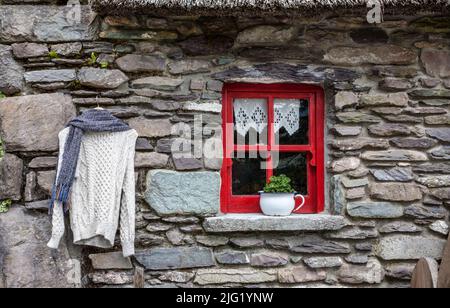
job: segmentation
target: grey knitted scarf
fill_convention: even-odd
[[[59,169],[59,174],[53,189],[52,197],[50,207],[50,212],[52,212],[55,201],[61,201],[64,208],[64,212],[68,212],[69,207],[68,203],[77,165],[83,135],[87,132],[119,132],[126,131],[131,129],[128,125],[121,120],[115,117],[109,112],[105,110],[92,109],[84,112],[82,115],[75,118],[66,126],[71,128],[64,146],[64,152],[61,165]]]

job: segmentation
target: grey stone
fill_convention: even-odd
[[[388,140],[380,139],[374,139],[370,138],[360,137],[360,138],[349,140],[334,140],[329,143],[334,148],[343,151],[351,151],[360,150],[364,148],[379,149],[388,149],[390,146]]]
[[[421,174],[428,173],[449,174],[450,174],[450,164],[448,163],[444,163],[435,162],[431,163],[416,165],[412,167],[414,172]]]
[[[169,66],[169,71],[171,74],[178,75],[183,75],[199,73],[203,73],[207,72],[211,69],[212,65],[210,61],[202,60],[181,60],[183,61],[178,61],[170,63]]]
[[[275,26],[261,25],[263,26],[258,26],[247,29],[239,33],[238,37],[236,39],[236,46],[276,46],[285,45],[289,43],[293,39],[294,39],[297,33],[297,29],[293,27],[279,27]]]
[[[252,248],[261,247],[264,245],[264,241],[262,239],[252,236],[254,237],[238,237],[230,238],[230,242],[231,244],[240,248]]]
[[[392,203],[384,202],[355,202],[347,204],[347,211],[349,215],[353,217],[364,218],[387,219],[394,218],[398,218],[403,216],[403,206]]]
[[[0,130],[4,145],[7,151],[45,151],[49,152],[58,150],[59,146],[58,138],[58,134],[65,126],[68,121],[75,116],[76,112],[70,97],[62,94],[43,94],[39,95],[24,96],[2,99],[0,106]]]
[[[180,171],[197,170],[203,168],[203,163],[201,159],[197,159],[193,157],[184,157],[183,154],[179,155],[178,154],[174,154],[173,156],[173,160],[174,164],[176,170]]]
[[[7,95],[12,95],[18,93],[22,90],[23,86],[23,75],[24,71],[21,65],[15,61],[11,53],[12,47],[4,45],[0,45],[0,66],[3,70],[0,70],[0,91]]]
[[[337,135],[342,137],[353,136],[358,136],[360,135],[362,131],[362,127],[358,126],[349,126],[339,125],[335,125],[334,127],[333,125],[332,131]]]
[[[361,157],[365,160],[372,161],[393,161],[414,162],[427,161],[428,159],[427,155],[421,152],[408,150],[389,150],[387,151],[368,151],[363,153]]]
[[[368,263],[369,262],[369,258],[367,255],[361,254],[355,254],[345,257],[345,261],[352,264],[363,265]]]
[[[425,105],[430,106],[436,107],[434,106],[443,107],[450,105],[450,99],[442,99],[436,98],[438,99],[424,99],[419,102]]]
[[[145,198],[149,205],[160,215],[183,214],[208,215],[213,215],[217,213],[219,209],[220,177],[219,173],[209,172],[186,172],[182,173],[165,170],[153,170],[148,173],[147,180],[147,190],[145,194]]]
[[[51,46],[51,50],[57,53],[58,55],[66,57],[71,57],[76,56],[81,54],[81,51],[83,47],[81,42],[75,42],[73,43],[68,43],[56,44]]]
[[[387,77],[380,82],[379,87],[387,91],[395,91],[408,90],[414,87],[414,86],[409,80],[405,79],[389,77]]]
[[[409,182],[413,180],[414,179],[414,175],[411,169],[409,168],[395,167],[397,168],[387,169],[382,169],[370,170],[370,171],[376,180],[383,182]]]
[[[102,89],[115,89],[117,88],[129,80],[129,79],[124,73],[119,70],[114,70],[91,68],[81,68],[78,73],[78,78],[81,84],[85,86],[90,87]]]
[[[136,150],[139,151],[152,151],[154,148],[151,144],[149,140],[146,138],[138,138],[136,142]]]
[[[421,55],[421,60],[423,64],[428,75],[435,77],[442,78],[450,77],[450,51],[446,50],[430,49],[423,49]]]
[[[284,217],[272,217],[255,214],[246,214],[238,215],[230,214],[223,216],[206,218],[203,226],[207,232],[217,233],[234,232],[267,231],[310,231],[339,230],[348,225],[349,223],[343,216],[319,215],[295,215]]]
[[[150,138],[170,136],[171,134],[172,125],[170,121],[166,119],[154,119],[150,120],[143,118],[133,118],[128,121],[128,124],[137,131],[140,137],[146,137]]]
[[[149,224],[148,224],[146,228],[147,231],[152,232],[165,232],[171,229],[172,227],[172,225],[159,222],[153,222]]]
[[[345,188],[353,188],[357,187],[366,186],[370,183],[369,182],[367,178],[357,179],[352,180],[345,177],[342,178],[342,183]]]
[[[36,157],[38,158],[34,158],[29,164],[28,167],[31,168],[37,169],[42,168],[52,168],[56,167],[58,162],[58,158],[56,157]]]
[[[357,188],[349,189],[346,191],[346,195],[345,195],[347,199],[352,200],[360,199],[366,196],[366,188],[364,187],[359,187]]]
[[[114,269],[118,270],[125,269],[133,269],[133,266],[129,258],[124,258],[121,252],[110,252],[112,253],[107,253],[93,254],[89,255],[89,259],[91,260],[93,268],[97,270],[105,270]]]
[[[180,78],[176,78],[160,77],[154,76],[156,77],[148,77],[135,80],[131,83],[134,88],[147,88],[164,91],[173,91],[183,84],[184,80]]]
[[[135,155],[135,167],[138,168],[163,168],[167,166],[169,158],[169,156],[165,154],[150,152],[146,152],[142,153],[138,152]]]
[[[297,237],[288,239],[289,246],[289,250],[294,253],[313,254],[348,254],[351,252],[350,247],[347,243],[342,243],[333,241],[325,240],[321,238],[313,236],[307,236],[309,237],[301,238]]]
[[[372,125],[368,127],[369,132],[374,135],[379,136],[385,137],[400,136],[406,136],[410,134],[411,134],[411,132],[410,128],[406,125],[400,124],[396,124],[384,123],[382,124]]]
[[[59,69],[55,70],[43,70],[26,72],[24,75],[25,81],[28,83],[43,83],[66,82],[70,82],[76,80],[76,71],[73,69]]]
[[[441,259],[446,241],[441,239],[404,235],[394,235],[396,236],[385,237],[380,240],[376,248],[377,255],[384,260],[416,260],[429,257],[437,259]]]
[[[55,182],[56,174],[56,170],[51,170],[53,171],[41,171],[37,173],[37,184],[38,188],[46,194],[46,196],[51,196],[52,192],[53,185]]]
[[[360,166],[361,162],[359,158],[353,157],[346,157],[339,160],[333,162],[331,167],[333,172],[340,173],[347,171],[354,170],[355,170]]]
[[[416,89],[418,90],[413,90],[408,93],[411,98],[416,99],[446,99],[446,100],[450,99],[450,92],[449,90],[439,89]],[[435,101],[431,103],[433,106],[437,106],[440,104],[436,101]],[[427,104],[426,100],[423,103]]]
[[[356,244],[355,245],[355,249],[359,251],[368,252],[372,252],[373,248],[373,245],[370,243],[358,243]]]
[[[158,55],[148,55],[128,54],[116,60],[116,63],[120,69],[126,72],[132,73],[147,72],[163,72],[166,67],[166,60],[162,56]]]
[[[434,88],[438,86],[441,82],[440,79],[434,78],[421,78],[420,81],[423,87],[428,88]]]
[[[438,142],[434,140],[429,138],[395,138],[391,139],[391,141],[395,146],[400,148],[423,149],[428,149],[434,147],[437,143]]]
[[[349,229],[343,230],[333,233],[331,233],[327,234],[327,238],[336,239],[347,239],[358,240],[372,238],[377,238],[379,233],[375,230],[371,229],[366,230],[366,229],[351,228]]]
[[[105,272],[96,272],[89,274],[89,277],[94,284],[99,284],[117,286],[125,285],[134,283],[133,282],[133,275],[128,272],[118,272],[109,271]]]
[[[447,188],[438,188],[440,189],[436,189],[432,190],[430,194],[434,197],[440,200],[450,200],[450,190]]]
[[[278,272],[278,279],[280,283],[287,284],[302,283],[311,282],[324,281],[327,276],[326,271],[322,270],[318,270],[310,269],[305,266],[294,266],[296,267],[287,268],[283,269]]]
[[[6,154],[0,158],[0,200],[4,200],[8,199],[17,201],[21,199],[22,178],[22,174],[24,166],[23,161],[15,155],[10,154]]]
[[[75,281],[71,282],[67,279],[68,275],[81,275],[74,266],[75,264],[71,261],[77,260],[75,255],[70,256],[67,248],[63,242],[60,248],[57,252],[50,251],[46,246],[46,242],[51,231],[51,225],[49,220],[47,214],[31,213],[22,206],[12,206],[8,212],[0,215],[0,263],[2,266],[2,280],[0,284],[4,283],[4,288],[72,288],[78,286]]]
[[[379,200],[396,201],[414,201],[422,199],[422,191],[419,186],[414,184],[398,183],[372,183],[369,187],[370,195],[371,197]]]
[[[159,280],[180,283],[186,283],[190,281],[195,277],[195,273],[189,272],[181,272],[177,271],[175,272],[167,272],[158,277]]]
[[[448,223],[444,220],[439,220],[441,221],[437,221],[430,225],[430,230],[431,230],[442,235],[447,236],[449,233],[449,227]]]
[[[386,278],[387,277],[400,280],[412,281],[411,280],[415,266],[416,265],[404,264],[392,264],[394,265],[389,265],[385,267],[386,274]]]
[[[27,202],[33,201],[41,199],[45,197],[42,192],[37,190],[37,177],[35,172],[28,172],[26,176],[24,194],[24,201]]]
[[[136,235],[136,242],[143,246],[157,246],[161,245],[165,243],[165,238],[162,236],[154,234],[150,234],[147,232],[143,233],[139,232]]]
[[[425,123],[431,125],[450,125],[450,115],[448,114],[445,114],[441,115],[429,116],[425,117]]]
[[[441,219],[445,217],[446,213],[446,212],[443,208],[426,207],[418,205],[414,205],[407,207],[405,210],[405,215],[417,219]]]
[[[450,160],[450,146],[443,146],[445,147],[438,148],[431,151],[430,153],[433,158],[439,160]]]
[[[260,283],[273,282],[277,280],[277,275],[276,271],[272,270],[241,269],[201,269],[197,271],[197,273],[194,282],[199,285],[214,285],[230,283],[241,284],[255,284]]]
[[[361,284],[365,283],[370,284],[378,284],[382,282],[385,275],[383,267],[377,259],[373,258],[369,260],[366,266],[349,265],[345,265],[339,270],[338,274],[338,278],[340,282],[352,284]]]
[[[357,105],[359,101],[359,98],[353,92],[341,91],[336,94],[335,99],[335,106],[336,110],[341,110],[347,107],[353,107]]]
[[[224,251],[217,253],[216,251],[215,256],[215,257],[217,261],[219,264],[232,265],[245,264],[249,264],[250,262],[249,258],[246,253],[238,251]]]
[[[373,123],[377,123],[381,122],[381,118],[377,116],[366,113],[360,112],[351,111],[349,112],[341,112],[336,114],[336,117],[342,122],[348,124]]]
[[[345,191],[345,190],[342,185],[342,176],[340,175],[336,175],[332,177],[331,181],[331,185],[333,193],[332,198],[333,196],[332,206],[333,204],[333,214],[338,215],[343,215],[343,212],[346,206]]]
[[[276,267],[283,266],[287,264],[288,264],[289,260],[286,256],[276,253],[269,253],[263,252],[261,253],[256,253],[251,255],[251,265],[255,267]]]
[[[395,233],[418,233],[422,231],[423,230],[415,225],[416,224],[405,222],[391,222],[393,223],[388,223],[379,228],[379,232],[384,234]]]
[[[14,56],[17,58],[21,59],[37,57],[44,57],[48,56],[49,52],[48,46],[46,44],[28,43],[17,43],[11,45],[13,52]]]
[[[307,258],[303,259],[304,263],[309,267],[314,269],[323,268],[333,268],[340,267],[344,264],[341,258],[339,257],[309,257],[311,258]]]
[[[182,245],[184,242],[185,235],[182,233],[181,233],[179,229],[175,228],[166,232],[166,236],[171,244],[178,246]]]
[[[29,210],[43,211],[47,212],[49,208],[50,202],[50,200],[41,200],[43,201],[39,201],[29,202],[25,203],[25,208]]]
[[[431,137],[436,139],[442,142],[449,143],[450,143],[450,128],[428,128],[430,129],[426,129],[426,133]]]
[[[95,40],[97,37],[97,31],[98,23],[96,20],[96,14],[91,9],[89,5],[82,5],[76,8],[72,6],[36,5],[2,5],[0,8],[0,20],[2,20],[2,27],[0,30],[0,41],[9,42],[19,42],[23,41],[34,42],[61,42],[80,41]],[[79,21],[75,20],[77,16],[81,17]]]
[[[330,49],[323,59],[337,65],[341,65],[356,66],[364,64],[377,64],[381,65],[392,64],[397,64],[401,65],[413,63],[418,58],[414,51],[399,46],[386,44],[368,47],[337,47]]]
[[[450,175],[441,175],[439,176],[433,176],[421,177],[417,179],[417,182],[430,188],[449,187],[450,185]]]
[[[135,256],[137,261],[149,270],[185,269],[190,268],[209,267],[215,265],[212,252],[209,248],[192,247],[190,248],[154,248],[154,249],[138,251]]]
[[[371,106],[376,106],[399,107],[408,107],[409,96],[405,93],[395,93],[393,94],[366,94],[361,97],[361,105],[366,107]]]
[[[217,247],[226,245],[229,241],[229,238],[227,237],[221,236],[207,235],[209,236],[199,235],[196,237],[197,242],[205,246],[212,247]]]
[[[173,216],[171,217],[164,217],[161,219],[165,222],[167,222],[177,224],[194,224],[199,223],[200,219],[196,217],[178,216]]]

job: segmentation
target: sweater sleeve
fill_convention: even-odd
[[[52,235],[50,240],[47,245],[50,248],[54,249],[58,249],[61,240],[64,235],[65,231],[65,224],[63,207],[61,202],[56,201],[53,208],[52,221]],[[59,135],[59,160],[58,164],[57,177],[58,177],[60,171],[60,167],[62,162],[62,158],[64,153],[64,149],[68,131],[66,130],[61,131]]]
[[[135,200],[135,172],[134,168],[135,150],[135,145],[137,137],[137,133],[133,130],[132,138],[130,138],[130,143],[126,165],[126,169],[125,174],[122,191],[122,195],[120,219],[120,236],[124,257],[128,257],[134,255],[135,251],[134,245],[135,237],[135,213],[136,209]]]

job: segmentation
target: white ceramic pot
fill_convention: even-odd
[[[262,211],[265,215],[272,216],[289,216],[295,211],[299,210],[303,206],[305,202],[305,198],[301,195],[297,195],[294,193],[267,193],[261,192],[260,202],[260,206]],[[301,197],[302,199],[301,205],[295,208],[295,197]]]

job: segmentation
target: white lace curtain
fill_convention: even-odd
[[[244,137],[249,131],[252,128],[260,134],[265,130],[268,124],[268,118],[267,101],[264,99],[236,99],[234,103],[235,125],[237,132]],[[274,102],[274,125],[275,133],[279,132],[281,128],[285,128],[289,135],[292,135],[298,131],[300,127],[300,111],[301,103],[299,100],[289,99],[276,99]]]

